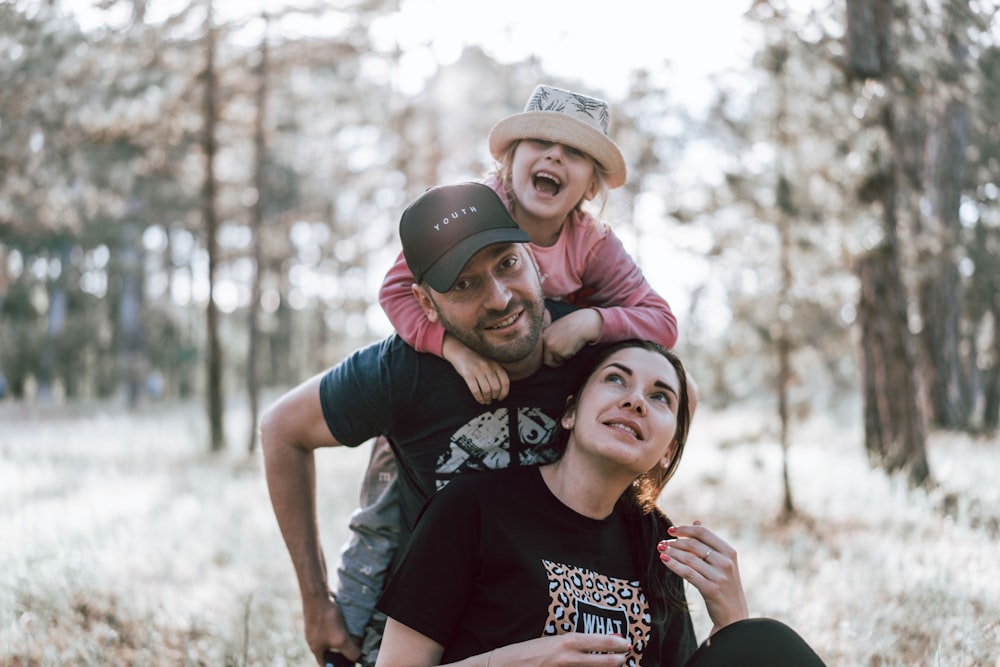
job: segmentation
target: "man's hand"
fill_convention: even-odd
[[[330,594],[326,600],[308,604],[304,602],[303,609],[306,641],[318,664],[325,665],[324,655],[328,650],[341,654],[351,662],[356,662],[361,656],[361,650],[348,634],[343,617],[332,596]]]
[[[573,356],[585,345],[595,342],[599,339],[603,326],[603,318],[597,310],[590,308],[586,308],[572,312],[553,322],[543,330],[544,362],[547,366],[557,367]]]
[[[463,378],[478,403],[486,405],[495,400],[503,400],[509,393],[510,384],[507,372],[498,362],[486,359],[470,349],[450,335],[446,333],[443,344],[442,355]]]

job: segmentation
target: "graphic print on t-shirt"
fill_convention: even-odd
[[[634,667],[640,663],[641,656],[649,640],[651,621],[650,610],[639,582],[614,578],[582,568],[553,562],[543,559],[542,563],[545,569],[549,584],[550,605],[543,636],[576,632],[610,634],[618,634],[630,640],[633,647],[624,664]]]
[[[511,425],[511,412],[505,408],[479,415],[464,425],[451,436],[448,449],[439,456],[436,466],[438,478],[436,484],[437,490],[443,488],[455,473],[521,466],[539,465],[553,461],[557,458],[555,450],[548,445],[558,425],[556,421],[537,408],[519,408],[513,413],[517,422]]]

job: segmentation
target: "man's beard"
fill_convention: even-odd
[[[436,302],[433,303],[440,320],[448,333],[461,343],[484,358],[503,364],[518,362],[528,357],[537,347],[542,328],[545,309],[543,298],[539,290],[538,298],[533,300],[512,300],[505,311],[489,311],[482,316],[472,331],[457,326],[448,319]],[[488,339],[483,328],[483,322],[498,322],[518,310],[522,310],[522,317],[527,319],[530,326],[527,333],[511,340],[495,343]]]

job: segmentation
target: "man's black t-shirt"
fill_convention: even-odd
[[[600,347],[587,346],[560,367],[543,366],[530,377],[511,382],[508,398],[485,406],[476,402],[463,379],[447,361],[430,354],[418,353],[395,334],[382,341],[357,351],[322,377],[319,396],[326,421],[333,436],[342,444],[353,447],[384,434],[392,444],[397,461],[404,543],[426,501],[453,478],[467,472],[521,466],[533,466],[552,461],[558,456],[549,441],[557,431],[566,400],[591,365]],[[546,303],[553,320],[572,310],[571,305]]]

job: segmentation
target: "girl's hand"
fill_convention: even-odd
[[[713,622],[712,634],[726,625],[749,617],[748,606],[740,577],[736,550],[697,520],[691,525],[683,525],[670,528],[668,532],[678,539],[661,541],[657,547],[661,560],[667,568],[693,585],[703,595],[709,615]]]
[[[556,367],[561,365],[568,359],[575,355],[583,346],[597,341],[600,336],[603,326],[603,319],[599,312],[591,308],[585,308],[570,313],[556,320],[544,329],[542,333],[544,352],[544,363],[549,366]]]
[[[447,333],[444,337],[442,355],[463,378],[477,402],[486,406],[494,400],[503,400],[508,395],[510,384],[507,372],[498,362],[486,359],[470,349]]]

